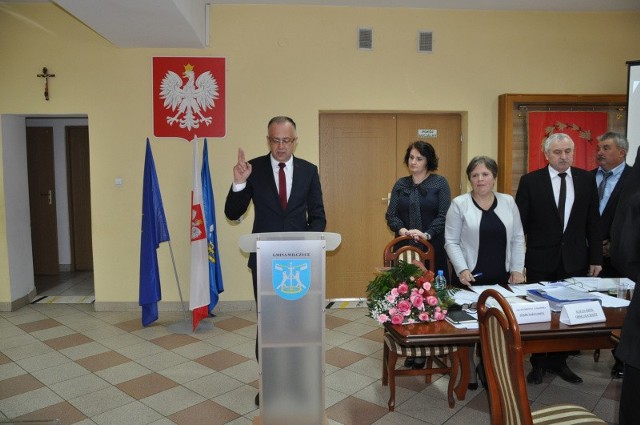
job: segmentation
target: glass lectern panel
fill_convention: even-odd
[[[258,268],[258,302],[260,387],[261,391],[260,415],[262,425],[303,424],[307,425],[322,424],[324,419],[325,392],[324,377],[324,352],[325,254],[326,240],[297,239],[293,240],[257,240],[256,245]]]

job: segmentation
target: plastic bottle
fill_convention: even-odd
[[[438,270],[434,282],[435,289],[438,291],[443,290],[447,288],[447,282],[442,270]]]

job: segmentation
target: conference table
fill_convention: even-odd
[[[626,306],[618,308],[603,308],[606,318],[605,322],[576,325],[567,325],[559,322],[560,313],[552,312],[552,318],[550,322],[523,324],[519,325],[524,353],[551,352],[613,348],[614,344],[611,338],[612,331],[621,329],[627,310]],[[463,329],[455,327],[447,321],[434,322],[405,325],[393,325],[389,323],[384,324],[386,331],[399,343],[405,345],[458,345],[458,360],[460,364],[461,376],[455,392],[459,400],[465,400],[469,376],[469,366],[468,355],[474,344],[480,341],[479,329]]]

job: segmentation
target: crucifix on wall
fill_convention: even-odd
[[[49,99],[48,82],[49,77],[55,77],[55,74],[49,74],[48,71],[47,67],[43,67],[42,69],[42,73],[41,74],[37,74],[37,77],[46,79],[45,80],[45,87],[44,94],[45,98],[48,102]]]

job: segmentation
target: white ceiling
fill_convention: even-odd
[[[208,44],[208,32],[209,18],[207,12],[207,4],[215,5],[222,4],[250,5],[263,4],[335,6],[384,8],[385,7],[475,10],[529,10],[552,11],[613,11],[640,10],[640,0],[9,0],[9,2],[54,2],[115,45],[122,48],[146,47],[153,48],[205,48]]]

